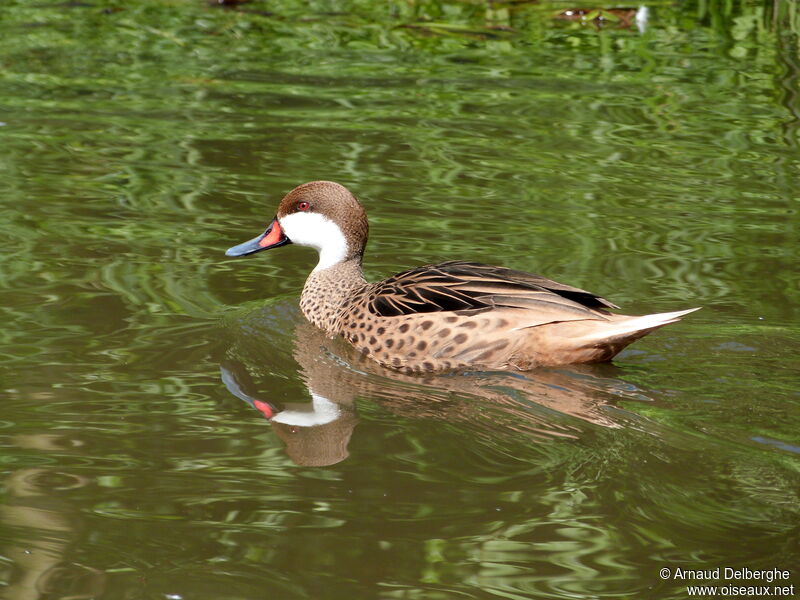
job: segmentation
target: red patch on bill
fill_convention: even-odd
[[[281,228],[277,220],[274,220],[269,231],[266,236],[259,241],[258,244],[261,248],[265,248],[273,245],[278,243],[282,240],[283,236]]]
[[[254,400],[253,403],[254,407],[258,410],[268,419],[270,419],[274,416],[275,412],[272,406],[267,403],[263,402],[259,400]]]

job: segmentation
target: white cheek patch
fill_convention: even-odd
[[[302,427],[312,427],[327,424],[339,418],[341,412],[337,404],[327,399],[312,392],[312,403],[292,403],[286,405],[286,409],[276,414],[272,419],[275,422]]]
[[[312,247],[318,250],[320,259],[314,271],[318,271],[335,265],[343,261],[348,253],[348,245],[341,228],[322,214],[298,212],[279,219],[280,225],[286,236],[295,244]]]

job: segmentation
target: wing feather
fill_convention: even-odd
[[[614,304],[590,292],[547,279],[541,276],[505,268],[460,261],[451,261],[439,264],[424,266],[401,273],[373,285],[368,297],[368,307],[372,313],[384,317],[423,313],[452,311],[461,314],[470,314],[497,308],[521,308],[550,313],[556,321],[559,314],[569,321],[578,318],[605,318],[607,308],[617,308]]]

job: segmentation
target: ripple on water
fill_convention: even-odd
[[[397,26],[418,20],[427,8],[419,3],[377,14],[308,15],[308,7],[273,7],[278,15],[158,2],[107,13],[85,3],[43,5],[14,1],[2,5],[3,122],[0,281],[0,350],[4,395],[2,431],[2,563],[10,585],[36,580],[39,594],[81,597],[472,598],[685,597],[656,574],[664,565],[787,567],[797,563],[797,390],[798,320],[796,152],[788,5],[762,17],[753,3],[737,3],[726,12],[710,2],[704,17],[686,29],[692,6],[663,6],[645,34],[614,27],[552,26],[552,3],[529,3],[493,13],[515,29],[502,39],[419,34]],[[366,271],[375,278],[431,261],[466,258],[532,271],[601,293],[633,313],[704,306],[697,314],[640,342],[611,369],[562,369],[515,376],[492,373],[409,379],[375,369],[342,346],[303,329],[295,304],[313,253],[292,247],[236,263],[222,257],[224,249],[260,232],[281,195],[302,181],[338,179],[353,189],[368,207],[372,228]],[[316,398],[336,405],[340,418],[309,430],[264,419],[254,399],[302,413]],[[231,395],[220,380],[220,366],[236,359],[253,384]],[[446,17],[485,27],[485,10],[450,2]]]

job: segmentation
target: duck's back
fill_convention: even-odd
[[[532,274],[470,262],[453,261],[410,270],[365,287],[344,306],[337,329],[355,346],[375,360],[388,366],[405,370],[425,372],[461,368],[494,369],[519,368],[524,369],[543,364],[560,364],[564,358],[548,357],[547,341],[540,339],[545,325],[581,321],[608,322],[616,317],[604,310],[615,306],[597,295]],[[529,347],[535,338],[539,353],[531,358]]]

